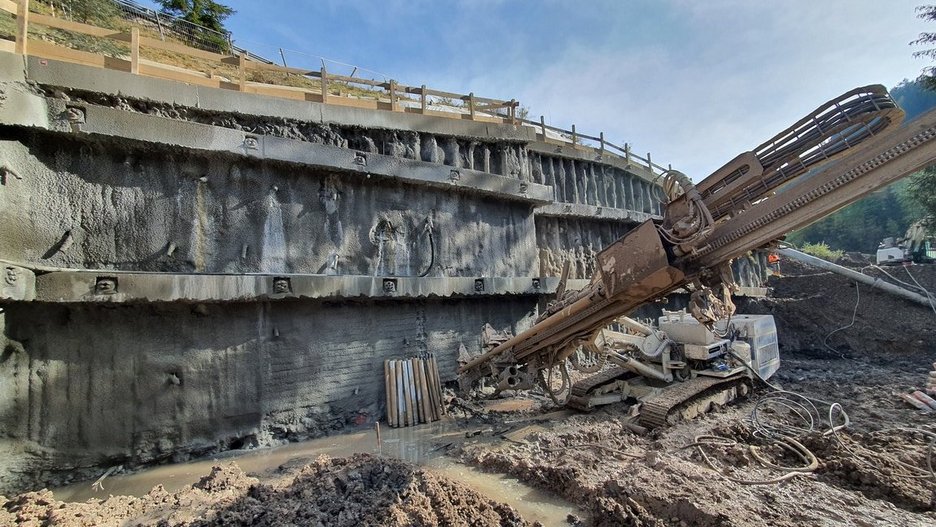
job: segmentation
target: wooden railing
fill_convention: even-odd
[[[448,92],[429,88],[403,85],[394,80],[378,81],[329,73],[323,65],[318,71],[284,66],[253,60],[245,53],[225,55],[143,35],[138,26],[126,31],[117,31],[29,11],[29,0],[0,0],[0,10],[12,13],[16,20],[15,42],[0,39],[0,50],[121,71],[193,84],[277,97],[370,109],[422,114],[450,118],[507,124],[533,126],[540,132],[543,141],[593,151],[600,157],[606,154],[624,159],[631,165],[642,166],[654,174],[664,173],[667,169],[652,162],[649,152],[645,158],[631,152],[629,145],[617,146],[606,140],[603,132],[597,137],[578,133],[573,124],[572,131],[546,125],[542,116],[539,122],[518,118],[519,101],[502,100]],[[29,38],[29,25],[39,25],[117,42],[129,47],[129,55],[115,56],[79,50],[45,41]],[[148,48],[175,53],[217,65],[229,75],[218,75],[216,70],[204,73],[141,58],[141,48]],[[286,76],[296,75],[311,82],[311,86],[303,87],[248,81],[251,72],[267,72]],[[462,101],[462,106],[432,105],[430,98]],[[353,86],[365,86],[357,91],[365,97],[341,94]],[[331,93],[333,85],[338,87],[338,95]],[[451,111],[433,109],[429,106],[446,108]]]

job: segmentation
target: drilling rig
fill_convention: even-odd
[[[936,160],[936,110],[902,125],[904,114],[880,84],[854,89],[832,100],[751,151],[742,153],[697,184],[680,172],[670,169],[661,180],[667,200],[662,218],[647,220],[596,255],[597,271],[583,290],[565,292],[548,306],[532,326],[519,334],[492,341],[486,351],[464,362],[459,369],[462,387],[484,378],[492,378],[498,390],[542,387],[555,402],[585,408],[618,400],[639,404],[641,425],[660,426],[672,421],[687,404],[700,398],[744,393],[755,376],[768,376],[777,366],[778,357],[764,357],[761,335],[770,335],[773,321],[733,313],[731,261],[755,249],[769,247],[788,232],[803,227]],[[691,292],[687,314],[666,313],[657,324],[642,324],[625,316],[639,307],[680,289]],[[616,366],[571,385],[568,365],[599,364],[607,360]],[[583,353],[592,360],[581,361]]]

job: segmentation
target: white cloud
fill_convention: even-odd
[[[464,80],[477,93],[486,90],[518,97],[536,116],[543,114],[554,124],[567,127],[574,123],[580,131],[596,135],[600,130],[616,141],[630,141],[639,152],[652,151],[656,160],[682,168],[697,181],[740,152],[754,147],[829,99],[856,86],[880,82],[891,87],[905,77],[915,77],[925,64],[912,58],[908,42],[927,26],[914,18],[912,1],[874,2],[808,1],[761,3],[734,1],[712,2],[673,1],[670,6],[680,9],[689,31],[679,35],[661,33],[656,39],[628,42],[626,37],[607,42],[604,35],[573,35],[560,55],[547,63],[520,68],[535,75],[516,76],[488,65]]]

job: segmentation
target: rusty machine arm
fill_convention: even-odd
[[[904,114],[881,85],[855,89],[835,98],[750,152],[743,153],[695,186],[687,176],[671,170],[662,183],[668,199],[663,219],[644,222],[597,255],[598,271],[584,290],[567,293],[551,305],[532,327],[462,365],[459,371],[465,378],[474,379],[498,372],[507,367],[524,367],[539,374],[566,360],[580,344],[586,342],[616,318],[681,287],[692,285],[691,312],[701,322],[709,325],[733,312],[729,296],[731,259],[772,242],[788,232],[807,225],[897,179],[936,161],[936,110],[899,127]]]

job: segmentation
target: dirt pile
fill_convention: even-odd
[[[799,355],[812,354],[822,357],[847,358],[870,354],[898,359],[914,352],[931,353],[936,347],[936,316],[933,309],[854,282],[846,277],[785,259],[781,263],[782,278],[772,278],[768,283],[770,293],[767,299],[739,299],[738,312],[772,314],[775,318],[781,340],[781,351]],[[894,266],[878,269],[867,266],[854,266],[853,270],[894,283],[898,280],[913,287],[915,281],[928,291],[936,292],[936,265]]]
[[[234,464],[213,467],[211,474],[189,488],[170,494],[159,486],[143,497],[113,496],[104,500],[90,500],[85,503],[65,503],[56,501],[49,491],[27,493],[9,500],[0,498],[0,525],[47,526],[157,525],[162,526],[247,526],[314,525],[343,526],[374,525],[389,526],[480,525],[529,526],[512,507],[488,500],[466,486],[401,462],[364,454],[347,457],[332,459],[324,456],[298,470],[298,474],[263,483],[246,475]]]

